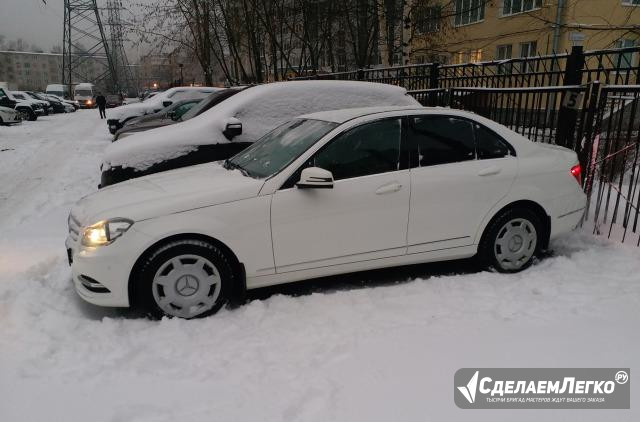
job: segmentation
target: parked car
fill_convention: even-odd
[[[24,91],[33,98],[45,102],[49,105],[49,113],[63,113],[67,112],[67,107],[62,102],[58,100],[48,96],[45,94],[28,91]]]
[[[122,128],[125,122],[133,118],[140,116],[157,112],[177,101],[185,99],[201,99],[222,88],[204,87],[176,87],[163,92],[141,102],[119,107],[109,110],[107,118],[107,123],[110,133],[113,134],[118,130]]]
[[[123,105],[123,97],[120,95],[114,94],[110,94],[105,97],[106,101],[106,106],[107,108],[111,108],[118,107]]]
[[[0,125],[8,125],[20,123],[21,119],[19,113],[15,110],[13,108],[0,105]]]
[[[293,81],[266,84],[250,87],[219,103],[207,111],[187,121],[162,128],[147,131],[129,136],[126,143],[115,142],[106,149],[102,167],[101,187],[136,177],[186,166],[228,158],[245,148],[275,127],[302,113],[344,108],[380,105],[420,105],[417,101],[406,93],[405,88],[384,84],[347,81]]]
[[[40,106],[38,108],[42,110],[40,114],[44,115],[48,115],[53,112],[52,108],[48,101],[42,100],[24,91],[12,91],[12,95],[18,100],[23,101],[29,101]]]
[[[18,112],[21,120],[26,120],[33,121],[37,120],[38,116],[44,115],[44,109],[42,105],[38,102],[34,100],[28,98],[28,96],[23,95],[19,94],[15,97],[11,91],[6,91],[2,88],[0,88],[5,96],[7,96],[9,100],[13,101],[15,105],[14,109]]]
[[[219,103],[227,99],[246,88],[247,87],[235,87],[217,91],[194,104],[185,112],[181,115],[181,110],[177,110],[171,116],[163,117],[166,114],[170,113],[175,104],[168,107],[156,113],[132,119],[125,123],[124,127],[115,133],[114,141],[121,138],[135,133],[173,124],[185,121],[203,113]]]
[[[178,101],[166,107],[158,112],[134,118],[127,121],[121,129],[116,132],[113,139],[114,142],[120,139],[139,132],[166,126],[173,124],[179,121],[181,117],[195,105],[202,101],[199,99],[191,99]]]
[[[57,95],[51,94],[47,94],[48,96],[56,99],[66,104],[71,105],[74,109],[76,112],[80,107],[80,103],[76,100],[68,100],[61,97]]]
[[[59,103],[62,107],[62,112],[69,113],[77,111],[79,107],[79,105],[77,106],[78,108],[76,108],[75,102],[62,99],[59,98],[55,96],[41,93],[38,94],[52,101]]]
[[[100,190],[79,201],[70,212],[66,245],[75,289],[84,300],[98,305],[140,307],[153,314],[189,318],[205,315],[219,309],[229,298],[248,289],[349,272],[434,261],[476,257],[481,264],[501,272],[517,272],[528,267],[537,253],[547,248],[551,238],[574,229],[581,219],[587,199],[581,188],[580,169],[576,153],[563,147],[536,143],[491,120],[462,110],[414,107],[380,107],[321,112],[297,118],[277,127],[249,148],[222,164],[211,163],[148,176]]]

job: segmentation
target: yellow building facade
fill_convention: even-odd
[[[412,4],[413,28],[408,36],[411,40],[408,54],[410,63],[420,63],[434,61],[450,63],[478,62],[550,54],[554,52],[569,52],[574,45],[584,46],[584,51],[635,46],[640,45],[640,0],[417,0]],[[433,23],[434,16],[438,16],[438,24]],[[425,16],[432,21],[425,22]],[[631,57],[636,62],[638,57]]]

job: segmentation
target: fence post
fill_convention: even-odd
[[[432,63],[430,67],[429,82],[429,89],[434,89],[438,88],[439,80],[439,67],[440,67],[439,63]]]
[[[437,89],[439,82],[439,63],[432,63],[430,67],[429,80],[429,89]],[[438,106],[438,92],[433,91],[429,94],[428,103],[429,106]]]
[[[561,146],[570,147],[574,147],[574,139],[575,131],[578,115],[578,110],[569,104],[565,104],[564,100],[568,92],[564,91],[558,114],[556,136],[556,144]],[[573,46],[571,53],[567,60],[564,76],[563,86],[580,85],[582,82],[582,73],[584,68],[585,60],[582,46]]]

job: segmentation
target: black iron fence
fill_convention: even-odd
[[[321,73],[294,78],[298,80],[320,79],[335,80],[357,80],[386,83],[404,87],[409,90],[419,90],[458,87],[487,87],[491,88],[510,87],[533,87],[584,84],[595,81],[607,84],[621,84],[628,85],[640,83],[640,64],[638,60],[640,46],[626,48],[588,51],[584,52],[581,47],[574,47],[570,53],[566,53],[473,63],[443,65],[435,63],[405,66],[354,70],[349,72],[329,73]]]
[[[340,79],[378,82],[402,86],[424,106],[445,106],[472,111],[502,124],[536,142],[552,143],[572,148],[577,152],[585,174],[584,187],[588,197],[588,205],[583,223],[596,233],[628,243],[640,244],[640,143],[638,134],[640,129],[640,65],[638,61],[640,47],[583,52],[580,47],[575,47],[570,53],[487,62],[450,65],[431,64],[373,69],[309,76],[300,79]]]
[[[588,203],[584,224],[595,233],[619,240],[624,243],[632,243],[640,247],[640,169],[639,153],[640,143],[639,139],[640,119],[640,86],[618,85],[620,86],[606,86],[601,89],[598,100],[593,135],[587,144],[589,149],[585,189],[588,196]]]

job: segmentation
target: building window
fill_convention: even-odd
[[[537,41],[533,41],[520,44],[520,57],[523,58],[532,57],[536,55],[537,45]],[[534,71],[534,67],[533,63],[527,62],[522,62],[521,69],[523,73],[532,72]]]
[[[508,45],[501,45],[497,46],[496,56],[496,60],[504,60],[512,58],[512,45],[510,44]]]
[[[506,16],[526,12],[536,9],[539,9],[542,4],[542,0],[503,0],[502,16]]]
[[[477,49],[475,50],[471,50],[469,53],[469,58],[470,62],[474,62],[473,63],[482,61],[482,49]]]
[[[451,60],[452,64],[461,64],[466,62],[467,61],[465,52],[463,51],[457,51],[459,52],[452,53],[452,57]]]
[[[628,69],[632,68],[634,60],[634,52],[623,52],[615,55],[613,59],[613,63],[617,68],[622,69]],[[636,41],[631,39],[620,39],[615,42],[614,47],[617,48],[628,48],[636,46]]]
[[[455,0],[455,17],[454,22],[455,26],[460,26],[475,23],[483,20],[484,18],[486,0]]]
[[[504,60],[508,60],[512,58],[512,45],[510,44],[508,45],[501,45],[497,46],[495,59],[500,61]],[[497,70],[498,74],[507,74],[511,73],[512,63],[499,63]]]
[[[439,31],[439,24],[441,13],[441,6],[427,6],[423,0],[419,4],[416,10],[415,21],[415,32],[417,35],[435,32]]]

